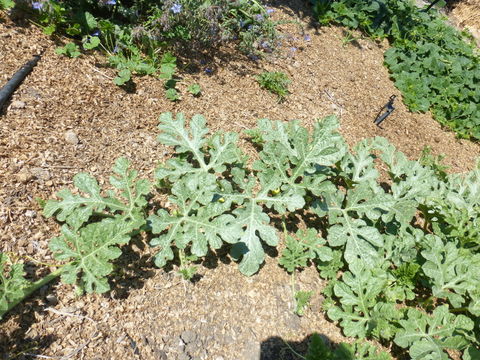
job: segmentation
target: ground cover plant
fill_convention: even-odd
[[[409,160],[383,138],[366,139],[350,150],[337,131],[338,121],[332,116],[319,121],[310,132],[296,121],[285,123],[263,119],[248,134],[258,151],[258,160],[249,165],[243,152],[237,145],[238,134],[230,132],[209,133],[205,118],[197,114],[189,121],[181,114],[164,113],[160,118],[158,142],[172,147],[175,155],[157,168],[154,185],[138,177],[125,158],[118,159],[114,166],[109,188],[102,188],[94,177],[83,172],[74,177],[75,191],[64,189],[45,204],[44,213],[62,223],[61,234],[50,241],[50,248],[58,262],[57,271],[34,283],[24,277],[22,266],[2,254],[0,277],[0,315],[4,314],[30,293],[58,276],[67,284],[74,284],[78,292],[107,292],[110,287],[108,280],[113,271],[112,261],[121,255],[122,247],[141,232],[153,233],[150,245],[157,250],[153,262],[163,268],[179,257],[182,264],[181,275],[188,280],[196,272],[192,263],[222,247],[228,247],[232,258],[238,261],[240,271],[249,277],[259,271],[265,259],[265,247],[277,247],[283,237],[284,247],[278,263],[292,274],[312,264],[318,268],[319,276],[329,281],[325,290],[323,307],[330,319],[339,323],[345,335],[362,339],[374,339],[389,348],[394,356],[409,356],[414,359],[447,359],[447,351],[461,352],[464,359],[478,359],[480,302],[480,285],[473,275],[480,272],[479,239],[476,224],[480,207],[480,161],[470,173],[447,175],[433,157],[426,156],[418,161]],[[357,359],[389,358],[370,347],[359,344],[348,350]],[[310,354],[322,354],[327,351],[329,358],[337,358],[347,350],[326,351],[316,339],[312,342]],[[165,209],[149,203],[153,193],[166,194],[170,205]],[[296,312],[301,314],[308,302],[303,295],[295,295],[297,303]],[[379,163],[387,169],[387,179],[380,183]]]
[[[381,0],[369,2],[362,2],[350,0],[318,0],[313,3],[320,22],[324,24],[337,23],[353,29],[359,29],[374,38],[388,38],[392,46],[385,54],[385,64],[389,69],[397,87],[402,91],[405,104],[413,111],[432,111],[436,120],[455,131],[460,137],[480,139],[480,88],[478,84],[480,80],[480,56],[478,50],[469,37],[448,25],[435,9],[423,11],[416,6],[414,1],[394,0]]]

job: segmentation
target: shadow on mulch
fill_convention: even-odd
[[[44,309],[49,306],[40,300],[47,293],[54,293],[51,288],[59,281],[56,279],[36,292],[29,298],[14,308],[3,317],[2,323],[6,323],[10,319],[14,318],[18,328],[8,334],[2,329],[0,332],[0,359],[14,359],[19,360],[32,358],[25,354],[34,353],[40,353],[48,348],[59,338],[53,335],[33,335],[29,334],[31,326],[39,321],[35,315],[44,312]]]
[[[145,254],[147,243],[138,237],[136,237],[127,245],[122,248],[122,255],[113,262],[114,269],[116,269],[116,274],[110,278],[109,284],[110,282],[111,289],[105,296],[117,299],[126,299],[132,290],[141,289],[145,285],[146,280],[154,276],[156,268],[152,261],[152,256],[148,253]],[[135,250],[134,247],[135,247],[140,250]]]

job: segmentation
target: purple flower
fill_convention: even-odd
[[[311,41],[311,38],[309,34],[307,34],[304,36],[304,40],[307,41]]]
[[[250,54],[249,53],[248,58],[253,61],[257,61],[261,58],[260,57],[254,54]]]
[[[96,37],[100,36],[101,33],[100,30],[96,30],[90,35]]]
[[[177,3],[173,5],[170,9],[174,14],[176,14],[180,13],[182,9],[182,5]]]
[[[114,5],[116,4],[116,0],[108,0],[104,3],[107,5]]]
[[[275,10],[271,8],[267,9],[266,8],[266,13],[269,14],[273,13]]]
[[[36,1],[32,3],[32,8],[36,10],[41,10],[43,6],[43,3],[39,1]]]
[[[256,20],[260,22],[261,21],[263,20],[263,16],[261,14],[257,14],[256,16]]]
[[[210,74],[214,73],[213,72],[213,69],[207,67],[207,68],[204,69],[205,73]]]
[[[291,52],[296,52],[297,50],[297,48],[296,47],[292,47],[290,48]]]

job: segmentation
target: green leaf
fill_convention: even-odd
[[[299,316],[303,316],[305,310],[308,305],[313,294],[313,292],[311,291],[297,291],[294,297],[296,305],[295,309],[295,313]]]
[[[117,86],[121,86],[131,80],[131,71],[128,69],[123,69],[119,71],[116,77],[115,77],[113,81]]]
[[[176,101],[180,99],[180,96],[177,90],[173,88],[170,88],[166,90],[165,95],[168,100],[172,101]]]
[[[192,95],[197,96],[201,93],[201,89],[200,85],[195,83],[196,84],[191,84],[188,88],[188,90]]]
[[[384,244],[382,235],[376,228],[370,225],[364,220],[360,218],[365,216],[374,221],[381,216],[381,211],[384,207],[384,203],[382,198],[374,195],[367,183],[363,183],[344,194],[341,190],[337,190],[335,193],[327,194],[316,203],[313,210],[320,216],[328,214],[328,221],[332,225],[328,230],[328,234],[327,238],[329,245],[334,247],[345,246],[344,254],[345,260],[349,263],[353,262],[357,259],[360,259],[372,267],[376,265],[380,258],[379,250]]]
[[[94,36],[92,37],[90,36],[86,38],[87,39],[83,42],[83,46],[85,50],[91,50],[99,46],[100,44],[100,40],[98,37]]]
[[[57,220],[65,222],[75,230],[79,229],[84,223],[88,222],[94,212],[102,212],[107,210],[112,213],[121,212],[127,218],[138,220],[143,217],[142,212],[147,203],[145,198],[149,191],[150,186],[147,180],[136,180],[137,172],[133,170],[128,170],[129,164],[128,160],[124,158],[118,158],[112,171],[116,174],[110,178],[110,184],[120,192],[120,199],[113,197],[116,195],[112,193],[105,197],[101,195],[101,190],[96,179],[90,175],[85,173],[80,173],[74,176],[74,185],[82,192],[89,196],[76,195],[67,189],[63,189],[56,194],[62,200],[48,200],[44,208],[44,215],[48,217],[56,215]]]
[[[287,234],[286,241],[286,246],[279,260],[279,264],[283,266],[288,272],[292,272],[299,268],[306,268],[308,261],[312,261],[318,258],[322,261],[329,261],[333,259],[331,249],[325,246],[326,241],[320,237],[315,229],[308,229],[306,230],[298,230],[295,238]]]
[[[444,243],[440,238],[435,236],[428,249],[421,252],[421,254],[427,261],[422,265],[422,269],[432,285],[432,293],[434,297],[447,299],[451,303],[453,307],[462,307],[468,297],[467,293],[475,293],[480,292],[480,284],[476,278],[471,275],[480,272],[480,254],[474,256],[468,251],[460,249],[455,242],[450,242]]]
[[[188,174],[213,172],[218,173],[223,173],[226,169],[227,165],[242,162],[241,153],[236,143],[239,135],[232,133],[216,133],[211,138],[206,137],[208,130],[205,119],[200,115],[195,115],[190,122],[190,132],[186,127],[184,115],[179,113],[174,120],[171,113],[163,113],[160,117],[160,123],[158,127],[162,131],[157,140],[162,144],[175,147],[175,151],[178,155],[172,159],[168,160],[165,165],[161,165],[157,170],[156,175],[157,180],[166,179],[172,182],[177,181],[180,177]],[[194,164],[186,159],[182,154],[191,154],[196,163]]]
[[[278,243],[278,238],[275,229],[269,225],[270,219],[268,215],[264,213],[261,207],[252,200],[249,200],[245,206],[234,210],[233,213],[236,217],[235,222],[244,229],[239,238],[239,240],[232,248],[231,254],[234,259],[242,258],[238,269],[245,275],[250,276],[257,272],[264,259],[265,254],[261,243],[261,239],[271,246],[276,246]]]
[[[9,9],[13,8],[15,6],[15,2],[12,0],[0,0],[0,9],[8,10]]]
[[[209,248],[216,249],[220,248],[224,241],[234,243],[240,229],[236,226],[232,215],[223,214],[227,209],[225,205],[213,201],[216,187],[215,176],[207,174],[201,176],[194,176],[184,177],[175,183],[172,189],[172,196],[168,199],[178,210],[169,214],[166,210],[160,209],[156,215],[151,215],[148,219],[154,234],[160,234],[160,236],[151,240],[151,246],[160,246],[160,250],[155,257],[155,264],[159,267],[165,266],[168,261],[173,259],[173,251],[171,250],[174,245],[180,249],[185,249],[190,243],[192,254],[201,257],[205,256]]]
[[[9,257],[5,253],[0,253],[0,319],[10,309],[10,305],[25,297],[25,290],[30,284],[30,282],[24,278],[24,268],[23,264],[15,263],[17,264],[12,264]]]
[[[449,359],[448,355],[443,351],[446,349],[463,349],[469,344],[459,332],[462,330],[471,331],[473,328],[473,321],[462,314],[457,316],[449,313],[447,304],[436,308],[430,316],[414,308],[408,309],[406,320],[399,320],[401,328],[395,337],[394,342],[399,346],[403,348],[409,348],[409,354],[413,360],[420,359]]]
[[[340,306],[335,306],[329,309],[327,313],[329,318],[335,321],[340,321],[340,324],[346,336],[353,336],[364,337],[371,331],[375,323],[374,312],[374,308],[379,309],[380,305],[378,298],[386,285],[385,279],[375,277],[370,269],[362,262],[357,260],[349,264],[350,271],[344,273],[341,280],[334,285],[334,295],[339,298]]]
[[[131,238],[130,232],[141,227],[143,221],[127,221],[120,216],[115,219],[106,219],[100,222],[90,224],[77,231],[70,228],[66,225],[62,225],[62,235],[50,241],[49,248],[54,254],[55,259],[70,261],[70,263],[63,266],[62,271],[62,281],[67,284],[76,284],[80,292],[93,292],[102,293],[108,291],[110,288],[106,277],[114,270],[111,261],[119,257],[122,253],[119,246],[128,243]]]

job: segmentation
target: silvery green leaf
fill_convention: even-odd
[[[137,172],[129,169],[130,162],[124,158],[119,158],[116,161],[113,171],[115,175],[110,177],[110,182],[113,187],[117,189],[120,193],[118,197],[115,196],[115,192],[108,192],[106,196],[102,196],[100,187],[96,179],[91,175],[84,173],[77,174],[74,178],[74,185],[87,196],[73,194],[69,189],[63,189],[56,194],[61,200],[48,200],[44,209],[44,213],[47,217],[55,215],[59,221],[65,222],[74,229],[79,229],[83,224],[87,223],[94,212],[100,212],[109,211],[111,215],[119,212],[123,214],[126,218],[135,219],[142,217],[141,213],[146,205],[146,200],[145,198],[149,191],[150,186],[147,180],[141,179],[137,180]]]
[[[467,347],[468,343],[463,336],[459,334],[460,330],[472,331],[474,325],[472,320],[463,315],[456,316],[448,311],[448,305],[443,305],[436,308],[431,315],[429,315],[417,309],[413,308],[408,308],[406,319],[398,321],[401,327],[394,338],[394,342],[399,346],[403,348],[409,348],[409,354],[413,360],[422,359],[442,360],[450,357],[443,351],[446,349],[462,349]]]
[[[54,253],[54,257],[58,260],[63,260],[71,262],[62,268],[62,280],[68,284],[76,284],[81,291],[102,293],[108,291],[110,288],[106,277],[114,270],[111,261],[117,258],[121,255],[120,245],[128,243],[131,238],[130,233],[142,225],[143,220],[137,221],[128,221],[122,217],[118,217],[114,219],[105,219],[100,222],[87,225],[79,230],[69,228],[66,224],[62,226],[62,235],[51,240],[49,246],[50,250]]]
[[[460,307],[464,305],[468,298],[468,293],[478,293],[480,290],[480,285],[478,281],[472,274],[480,273],[480,254],[474,255],[467,250],[458,248],[458,244],[454,242],[445,242],[435,235],[435,241],[431,243],[429,248],[420,253],[427,260],[422,266],[423,271],[431,283],[433,296],[446,299],[455,307]]]
[[[24,265],[19,263],[11,263],[10,259],[7,254],[0,252],[0,319],[9,309],[11,304],[25,297],[25,291],[31,283],[25,278]]]

